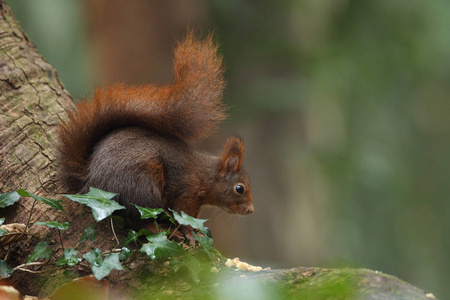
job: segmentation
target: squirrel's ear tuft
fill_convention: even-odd
[[[242,163],[244,152],[244,144],[241,138],[236,136],[228,138],[223,148],[223,151],[221,156],[220,171],[221,177],[231,172],[235,172],[240,170]]]

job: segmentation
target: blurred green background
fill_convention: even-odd
[[[251,176],[256,210],[252,216],[232,217],[212,209],[206,210],[204,214],[214,235],[216,246],[223,254],[262,266],[283,267],[305,266],[370,268],[395,275],[439,297],[450,294],[450,198],[450,1],[394,0],[364,1],[349,0],[179,1],[108,1],[43,0],[39,1],[9,1],[17,18],[38,49],[58,71],[73,98],[89,96],[94,86],[118,80],[136,83],[171,80],[172,48],[190,28],[201,28],[203,34],[214,31],[227,67],[226,75],[228,83],[225,100],[230,107],[230,117],[220,132],[199,147],[217,152],[227,135],[238,132],[246,142],[245,166]]]

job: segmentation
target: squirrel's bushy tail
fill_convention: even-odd
[[[68,113],[68,120],[60,124],[58,150],[59,154],[60,174],[63,185],[71,192],[78,192],[82,187],[88,172],[89,157],[95,144],[105,135],[116,128],[130,126],[140,126],[163,135],[175,136],[187,140],[195,140],[208,136],[215,127],[217,123],[225,118],[224,107],[221,101],[224,87],[222,59],[217,55],[217,48],[214,44],[211,36],[202,42],[196,39],[194,33],[190,32],[184,41],[177,46],[175,53],[174,69],[175,83],[160,87],[155,85],[135,86],[127,87],[123,84],[117,84],[104,88],[97,88],[91,101],[82,101],[78,103],[73,111]]]

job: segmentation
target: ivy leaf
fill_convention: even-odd
[[[122,270],[123,268],[119,260],[119,255],[116,253],[112,253],[104,259],[101,251],[97,248],[82,256],[91,264],[93,273],[96,279],[100,280],[109,275],[109,274],[113,269]]]
[[[29,256],[26,263],[29,263],[37,260],[41,258],[43,258],[50,259],[50,255],[52,251],[52,249],[50,248],[48,248],[48,243],[46,242],[41,242],[36,245],[36,246],[33,253]]]
[[[55,221],[51,221],[53,222],[35,222],[34,225],[40,225],[45,226],[51,228],[56,228],[60,230],[67,230],[70,226],[69,222],[61,223]]]
[[[121,210],[126,208],[115,201],[111,199],[118,194],[103,191],[92,187],[90,187],[89,193],[84,194],[80,195],[63,195],[71,200],[87,206],[91,208],[95,220],[100,221],[111,215],[115,210]]]
[[[126,239],[124,241],[123,246],[125,247],[131,243],[131,242],[136,241],[138,237],[139,237],[137,232],[133,230],[129,229],[131,230],[128,230],[128,235]]]
[[[184,253],[183,248],[173,241],[169,241],[163,232],[153,235],[147,236],[148,243],[143,245],[140,251],[146,253],[153,260],[161,258],[171,257],[175,257],[180,255]]]
[[[54,199],[43,197],[38,196],[30,193],[24,190],[20,189],[21,190],[17,190],[17,192],[20,196],[25,197],[31,197],[37,201],[40,201],[47,205],[48,205],[56,209],[60,210],[64,212],[64,210],[61,204],[60,205],[61,200]]]
[[[12,205],[17,201],[20,199],[20,195],[15,191],[13,192],[5,193],[0,194],[0,208],[3,208]]]
[[[80,262],[82,259],[78,257],[77,258],[78,251],[72,248],[65,248],[64,251],[63,257],[60,258],[56,263],[57,266],[67,265],[69,266],[73,266]]]
[[[8,230],[2,229],[0,227],[0,237],[5,234],[9,232]],[[5,218],[0,218],[0,226],[3,225]]]
[[[132,252],[129,248],[124,247],[121,250],[120,254],[119,252],[119,260],[122,261],[126,261],[130,256],[131,258]]]
[[[114,269],[119,270],[123,270],[123,268],[120,262],[119,255],[116,253],[111,253],[111,254],[107,256],[97,272],[104,274],[102,278],[106,276],[110,273],[110,271]],[[97,279],[101,276],[96,276]],[[94,274],[95,276],[95,272],[94,270]]]
[[[212,248],[213,243],[213,239],[207,236],[199,236],[194,232],[193,231],[193,235],[195,239],[199,242],[202,248],[207,255],[212,261],[212,257],[210,252]]]
[[[6,278],[10,277],[13,273],[13,270],[4,260],[0,259],[0,278]]]
[[[93,224],[86,228],[82,235],[80,239],[80,242],[84,242],[88,240],[88,239],[94,242],[96,238],[97,232],[95,229],[95,228],[94,224]]]
[[[141,219],[147,219],[151,218],[156,219],[160,214],[165,212],[165,210],[161,208],[151,208],[143,207],[133,204],[138,210],[139,211],[141,215]]]
[[[125,247],[130,244],[130,243],[135,241],[141,236],[145,236],[153,234],[153,233],[148,230],[144,228],[142,228],[137,232],[133,230],[128,230],[128,235],[124,242],[123,246]]]
[[[97,248],[83,255],[83,258],[87,260],[91,265],[96,265],[96,266],[100,265],[103,261],[103,255],[100,249]]]
[[[173,214],[175,219],[178,223],[182,225],[186,225],[190,226],[195,229],[198,229],[203,235],[207,236],[209,234],[208,233],[205,226],[204,225],[205,222],[209,220],[205,219],[200,219],[190,216],[182,211],[181,210],[181,215],[175,211],[169,208],[169,209]]]

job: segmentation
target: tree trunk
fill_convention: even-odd
[[[23,32],[6,3],[0,0],[0,99],[1,103],[0,122],[0,193],[9,192],[19,189],[23,189],[36,195],[54,197],[58,194],[58,180],[56,175],[55,154],[55,146],[57,125],[65,116],[65,111],[73,105],[72,100],[59,78],[56,70],[37,52],[35,47]],[[35,237],[24,236],[21,242],[4,249],[0,245],[0,258],[4,259],[8,249],[9,253],[8,262],[12,265],[23,264],[39,239]],[[5,224],[14,223],[26,224],[34,201],[30,198],[23,198],[12,206],[0,209],[0,217],[5,217]],[[39,276],[32,276],[28,273],[16,272],[12,280],[21,290],[28,293],[35,294],[39,291]],[[30,222],[39,221],[52,221],[62,217],[57,211],[40,202],[36,202]],[[39,228],[31,233],[45,234],[48,230]],[[67,203],[66,209],[76,206],[71,203]]]
[[[196,22],[205,23],[206,9],[206,1],[202,0],[192,1],[163,1],[157,0],[135,1],[105,0],[89,1],[84,1],[86,20],[90,29],[89,36],[89,41],[92,46],[93,60],[97,83],[103,85],[118,82],[124,82],[134,84],[140,84],[148,82],[173,82],[172,68],[174,40],[181,41],[187,33],[186,23],[194,29],[200,25]]]
[[[37,52],[34,46],[22,31],[18,23],[13,17],[9,8],[0,1],[0,43],[2,51],[0,53],[0,94],[1,104],[0,138],[1,146],[0,177],[1,178],[0,189],[4,191],[13,190],[19,187],[37,194],[55,194],[57,187],[57,180],[55,174],[55,159],[54,150],[55,132],[58,122],[64,117],[66,109],[70,107],[72,102],[68,93],[64,88],[55,70]]]

